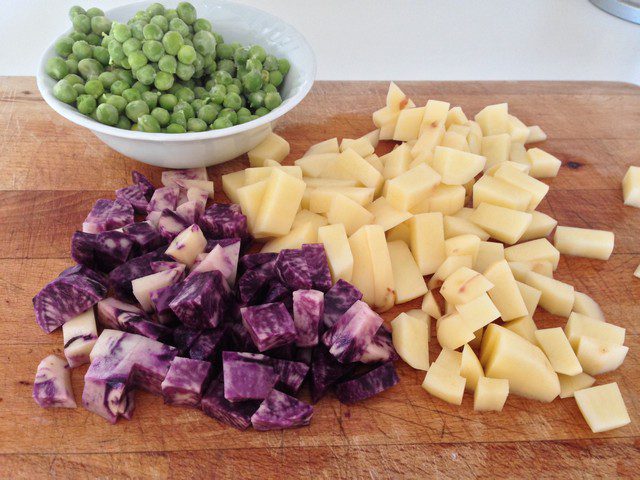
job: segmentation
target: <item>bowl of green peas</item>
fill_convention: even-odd
[[[219,164],[243,154],[257,145],[270,133],[279,119],[301,102],[313,85],[316,69],[314,53],[304,37],[293,27],[275,16],[252,7],[223,0],[196,0],[171,4],[139,2],[105,11],[95,8],[72,7],[69,13],[71,28],[57,38],[44,53],[37,72],[37,83],[44,100],[58,113],[67,119],[90,130],[107,145],[124,155],[142,162],[165,168],[189,168]]]

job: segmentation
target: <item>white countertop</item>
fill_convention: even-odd
[[[304,34],[316,52],[318,63],[318,79],[331,80],[603,80],[640,83],[640,26],[621,20],[598,9],[586,0],[273,0],[240,0],[284,18]],[[0,20],[0,75],[33,75],[41,53],[54,37],[69,27],[67,12],[71,5],[96,6],[106,9],[125,4],[128,0],[6,0],[11,6],[5,5]],[[177,0],[163,0],[164,4],[177,4]]]

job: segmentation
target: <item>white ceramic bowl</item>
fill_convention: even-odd
[[[220,130],[179,134],[147,133],[120,129],[102,124],[78,112],[75,108],[56,99],[51,92],[56,81],[47,75],[44,70],[47,59],[55,55],[54,45],[56,38],[43,54],[37,73],[37,84],[43,98],[54,110],[67,119],[90,130],[105,143],[118,152],[142,162],[166,168],[189,168],[219,164],[243,154],[257,145],[270,133],[278,119],[300,103],[309,91],[314,81],[316,70],[315,56],[310,46],[302,35],[290,25],[275,16],[249,6],[234,3],[224,0],[191,0],[200,17],[210,20],[215,31],[221,34],[227,43],[237,41],[244,45],[258,44],[279,58],[284,57],[290,61],[291,67],[281,90],[283,104],[266,115],[247,123]],[[153,2],[142,1],[117,8],[105,12],[109,19],[124,22]],[[166,0],[167,4],[178,3],[177,0]]]

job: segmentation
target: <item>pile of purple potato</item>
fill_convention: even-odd
[[[40,362],[33,395],[41,406],[76,407],[70,382],[70,369],[89,362],[82,395],[82,406],[113,423],[121,416],[130,420],[134,409],[134,392],[139,388],[162,396],[167,404],[194,407],[225,424],[244,430],[251,425],[258,430],[281,429],[309,425],[314,407],[296,398],[307,384],[314,404],[332,390],[342,403],[360,402],[389,388],[399,382],[393,363],[397,356],[382,318],[361,301],[362,293],[342,279],[333,285],[323,245],[310,244],[276,253],[245,253],[252,241],[247,229],[247,219],[236,204],[206,204],[214,189],[203,168],[162,173],[163,187],[156,189],[141,173],[133,172],[133,184],[116,192],[116,200],[99,199],[71,241],[71,257],[77,262],[44,287],[33,299],[36,321],[47,334],[62,326],[66,361],[53,355]]]

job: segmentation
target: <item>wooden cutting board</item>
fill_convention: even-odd
[[[562,256],[557,276],[598,300],[609,320],[626,328],[629,355],[620,370],[598,378],[598,383],[618,381],[633,424],[607,433],[593,434],[584,422],[573,399],[557,400],[548,405],[510,396],[502,413],[474,413],[472,396],[466,394],[462,406],[451,406],[427,394],[420,386],[425,375],[398,362],[401,384],[361,404],[346,407],[330,396],[316,405],[311,427],[279,432],[239,431],[223,426],[196,410],[164,406],[160,398],[138,392],[134,419],[113,425],[82,409],[40,409],[30,397],[37,363],[49,353],[62,354],[62,332],[46,335],[35,325],[30,298],[45,284],[70,264],[69,240],[97,198],[113,198],[113,191],[130,183],[131,169],[139,169],[159,185],[160,169],[139,164],[109,149],[89,132],[59,117],[40,98],[32,78],[0,78],[0,419],[0,478],[84,477],[205,478],[385,478],[558,477],[637,477],[640,464],[640,339],[640,280],[632,276],[640,260],[640,210],[622,206],[620,181],[629,165],[640,164],[640,88],[629,84],[557,82],[408,82],[399,84],[418,105],[430,98],[446,100],[472,114],[489,103],[508,102],[511,111],[527,124],[540,124],[550,137],[542,146],[564,162],[541,209],[565,225],[611,230],[616,234],[615,252],[607,262]],[[318,82],[304,102],[286,117],[276,130],[291,143],[290,162],[299,157],[309,145],[333,136],[356,138],[372,129],[371,113],[385,103],[386,82]],[[248,166],[245,157],[208,170],[216,183],[217,199],[225,201],[218,175]],[[563,326],[565,320],[539,311],[535,318],[539,327]],[[73,372],[74,393],[79,401],[86,366]],[[402,309],[397,307],[383,316],[390,321]],[[431,344],[432,361],[440,350],[433,338]],[[402,307],[418,308],[419,300]]]

